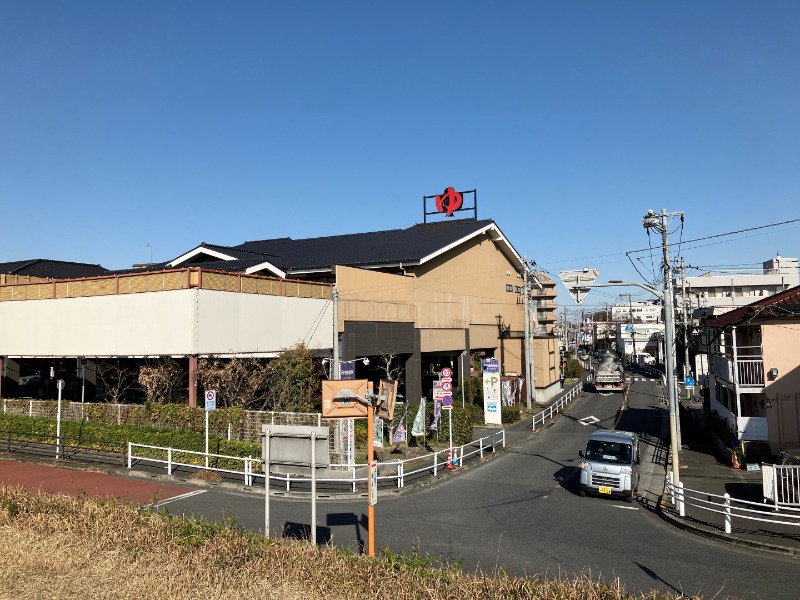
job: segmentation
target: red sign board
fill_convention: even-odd
[[[453,212],[460,209],[463,203],[463,196],[452,187],[448,187],[442,194],[436,196],[436,204],[438,212],[445,212],[447,217],[453,216]]]

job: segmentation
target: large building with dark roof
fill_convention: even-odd
[[[186,356],[191,371],[199,356],[221,355],[270,356],[299,341],[309,342],[316,355],[342,361],[356,361],[356,377],[377,378],[386,360],[403,367],[401,392],[411,404],[431,395],[431,384],[443,367],[453,368],[455,381],[471,375],[483,357],[499,360],[508,402],[523,399],[527,358],[532,363],[538,400],[543,401],[555,393],[559,376],[559,346],[551,331],[555,320],[555,283],[541,273],[533,272],[493,220],[451,219],[401,229],[302,239],[283,238],[249,241],[232,246],[204,242],[168,262],[122,272],[98,272],[87,279],[85,273],[52,278],[56,283],[0,286],[0,323],[18,323],[21,317],[43,322],[55,313],[64,333],[57,327],[42,338],[25,337],[22,329],[2,338],[0,355],[22,361],[45,357]],[[526,352],[525,306],[530,308],[533,352]],[[70,324],[90,323],[88,334],[76,340]],[[291,296],[290,304],[266,299],[272,295]],[[196,401],[197,393],[190,383],[190,399]]]

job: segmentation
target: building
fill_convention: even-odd
[[[741,273],[721,274],[705,273],[699,276],[685,277],[685,281],[677,278],[675,290],[678,306],[683,306],[684,301],[691,311],[694,318],[716,316],[766,297],[773,295],[800,284],[800,272],[798,268],[798,258],[776,257],[762,263],[761,273],[745,274]],[[685,286],[685,299],[682,291]]]
[[[655,300],[646,302],[642,301],[636,301],[616,304],[611,307],[611,318],[613,322],[640,323],[663,323],[663,308],[660,302]]]
[[[526,306],[533,309],[533,361],[537,399],[543,401],[556,392],[559,375],[558,344],[551,331],[555,320],[555,283],[542,274],[530,272],[531,298],[525,288],[526,263],[492,220],[454,219],[392,230],[297,240],[285,238],[252,241],[233,246],[202,243],[168,262],[123,272],[50,278],[44,281],[14,281],[0,286],[0,355],[3,359],[4,388],[8,390],[33,365],[51,365],[55,372],[64,365],[90,365],[100,358],[172,356],[188,362],[190,405],[197,403],[196,360],[204,356],[272,356],[302,340],[321,358],[349,360],[370,357],[371,367],[357,361],[356,377],[377,377],[382,362],[403,366],[402,392],[411,404],[430,394],[430,383],[444,365],[454,369],[454,380],[469,376],[482,357],[499,358],[503,377],[514,382],[515,396],[520,399],[525,371],[524,317]],[[85,380],[85,367],[78,368]]]
[[[726,312],[705,322],[709,361],[710,410],[724,418],[737,440],[768,442],[772,453],[800,448],[800,354],[797,350],[800,346],[800,285]]]

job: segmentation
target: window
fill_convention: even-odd
[[[513,285],[511,284],[506,284],[506,291],[509,292],[513,292]]]
[[[521,294],[522,292],[522,288],[520,286],[516,286],[515,289],[515,293],[517,294]]]

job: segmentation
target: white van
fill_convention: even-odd
[[[621,497],[627,502],[631,503],[639,481],[639,442],[637,434],[632,432],[601,430],[590,434],[585,449],[578,452],[582,460],[580,464],[580,495],[594,494]]]

